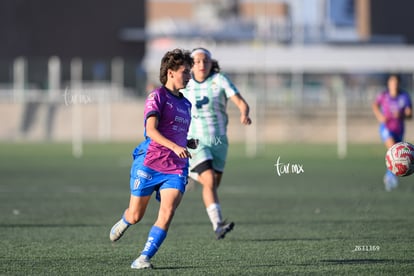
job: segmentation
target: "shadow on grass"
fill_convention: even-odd
[[[337,238],[266,238],[248,239],[242,239],[232,238],[232,241],[254,242],[269,242],[288,241],[319,241],[334,240]]]
[[[204,268],[208,268],[211,267],[207,265],[203,266],[190,266],[192,265],[186,266],[158,266],[154,265],[154,270],[173,270],[190,269],[197,269]]]
[[[161,267],[155,266],[154,269],[157,270],[171,270],[190,269],[199,269],[206,268],[211,269],[211,265],[202,265],[194,266],[188,265],[190,266],[174,266],[176,267],[169,266]],[[244,266],[250,268],[254,267],[258,267],[256,268],[263,267],[275,267],[280,266],[279,262],[278,264],[249,264]],[[245,267],[243,266],[238,266],[241,267]]]
[[[338,260],[334,259],[330,260],[329,259],[327,260],[321,260],[321,262],[326,264],[343,265],[351,265],[372,264],[414,264],[414,260],[406,260],[386,259],[346,259]]]
[[[297,220],[295,219],[289,219],[267,220],[262,220],[258,221],[258,220],[245,221],[237,222],[238,225],[255,225],[253,226],[262,225],[300,225],[307,224],[305,225],[314,224],[345,224],[347,225],[352,224],[380,223],[378,224],[387,223],[407,223],[407,220],[404,218],[397,218],[391,219],[385,218],[381,219],[375,218],[376,219],[363,217],[358,219],[340,219],[342,218],[331,219],[321,218],[315,215],[316,216],[306,219],[301,218]]]

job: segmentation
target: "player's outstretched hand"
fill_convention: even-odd
[[[186,147],[182,147],[179,146],[175,147],[173,151],[174,151],[175,154],[181,158],[191,158],[191,154],[190,153],[187,149]]]
[[[192,139],[187,140],[187,147],[191,149],[196,149],[199,143],[199,140],[197,139],[190,138]]]
[[[252,122],[250,117],[248,116],[242,115],[240,118],[241,123],[245,125],[250,125]]]

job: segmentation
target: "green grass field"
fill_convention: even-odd
[[[70,145],[22,144],[0,144],[0,275],[7,275],[126,275],[130,274],[169,275],[211,275],[336,274],[405,275],[414,274],[414,176],[401,179],[399,188],[392,192],[384,192],[382,178],[385,168],[383,156],[385,152],[382,145],[351,145],[347,159],[337,160],[335,145],[269,145],[262,148],[257,158],[246,158],[243,147],[232,145],[220,193],[224,216],[236,222],[235,229],[224,240],[216,241],[201,200],[201,190],[198,186],[187,192],[177,212],[165,242],[152,261],[156,269],[149,271],[132,271],[130,264],[142,249],[149,230],[157,214],[158,203],[153,199],[143,220],[131,228],[119,242],[111,244],[108,237],[110,228],[120,217],[128,202],[130,154],[134,144],[91,144],[85,146],[85,155],[80,159],[72,158]],[[278,156],[281,162],[300,165],[304,171],[298,174],[293,173],[278,175],[275,165]]]

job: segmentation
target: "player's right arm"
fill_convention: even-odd
[[[378,94],[372,105],[372,109],[374,114],[376,118],[379,123],[385,123],[387,119],[386,117],[381,110],[381,105],[383,101],[384,95],[384,93],[379,93],[381,94]]]
[[[249,125],[251,124],[251,120],[249,116],[249,106],[242,96],[238,93],[229,98],[233,101],[233,102],[238,108],[240,112],[240,122],[245,125]]]
[[[411,119],[413,115],[412,112],[412,108],[410,107],[406,107],[404,111],[405,117],[405,119]]]
[[[383,123],[387,120],[386,119],[384,115],[382,113],[380,109],[380,107],[378,103],[376,102],[375,101],[372,105],[372,109],[375,116],[378,121],[378,122]]]
[[[191,158],[191,155],[185,147],[182,147],[178,145],[172,141],[168,139],[158,131],[158,117],[155,115],[151,115],[147,118],[146,123],[146,133],[148,137],[155,142],[161,145],[166,147],[171,150],[178,156],[181,158]]]

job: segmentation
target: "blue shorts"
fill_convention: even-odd
[[[183,194],[185,191],[185,187],[187,183],[187,175],[183,174],[168,174],[159,172],[148,167],[143,164],[144,159],[146,150],[147,143],[143,142],[142,144],[137,147],[133,154],[134,161],[133,161],[130,172],[130,190],[132,195],[137,196],[150,196],[154,191],[158,192],[156,196],[159,201],[160,199],[159,191],[163,189],[170,188],[177,189]],[[140,148],[140,151],[136,150]]]
[[[386,124],[380,124],[379,130],[381,139],[384,143],[390,138],[392,138],[396,143],[399,142],[403,141],[403,133],[398,134],[390,131],[385,125]]]

